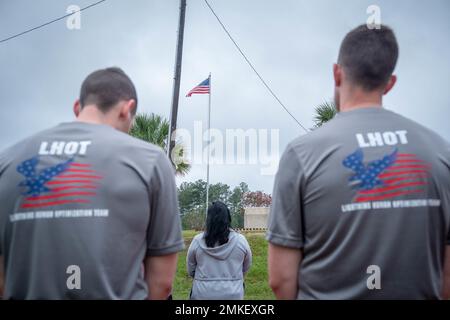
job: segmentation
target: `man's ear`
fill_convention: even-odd
[[[333,73],[335,85],[335,87],[340,87],[342,82],[342,67],[335,63],[333,66]]]
[[[121,107],[119,116],[122,118],[129,118],[133,116],[135,112],[136,102],[134,99],[130,99],[132,100],[124,101]]]
[[[74,104],[73,109],[73,111],[76,117],[78,117],[80,112],[81,112],[81,107],[79,99],[77,99]]]
[[[396,75],[392,75],[389,80],[387,85],[386,85],[385,89],[383,93],[383,95],[385,95],[393,88],[397,81],[397,77]]]

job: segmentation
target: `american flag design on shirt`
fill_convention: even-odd
[[[401,153],[396,149],[391,153],[387,154],[376,160],[364,164],[364,154],[362,149],[358,149],[343,160],[342,164],[347,168],[353,171],[353,175],[349,178],[349,182],[352,187],[358,191],[354,201],[358,202],[379,201],[403,196],[411,194],[423,193],[428,183],[428,173],[431,167],[428,163],[418,158],[415,154]]]
[[[98,187],[98,183],[103,177],[99,175],[92,169],[90,164],[75,162],[73,158],[45,168],[38,169],[40,162],[38,155],[32,158],[24,161],[17,166],[17,172],[21,174],[24,178],[18,185],[23,191],[24,199],[20,207],[23,209],[32,208],[42,208],[74,203],[90,203],[90,198],[96,195],[95,191]]]

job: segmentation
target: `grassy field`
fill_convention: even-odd
[[[253,264],[245,279],[246,288],[245,293],[245,299],[250,300],[267,300],[274,299],[274,295],[268,285],[267,264],[267,242],[265,241],[263,233],[244,233],[250,245],[253,255]],[[192,239],[198,232],[192,231],[184,231],[183,234],[185,241],[186,249],[180,253],[179,257],[177,273],[174,285],[173,298],[179,300],[188,299],[189,294],[192,284],[192,279],[188,277],[186,269],[186,253]]]

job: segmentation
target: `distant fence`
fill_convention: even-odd
[[[236,231],[241,232],[266,232],[267,230],[267,228],[239,228],[241,229],[236,229]]]

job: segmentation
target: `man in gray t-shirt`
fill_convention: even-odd
[[[383,97],[394,85],[396,78],[392,75],[398,56],[397,42],[391,29],[385,26],[378,30],[360,26],[348,34],[342,43],[338,63],[333,67],[336,90],[336,105],[339,112],[335,118],[320,128],[291,142],[282,156],[275,182],[267,238],[269,242],[269,274],[271,287],[279,299],[436,299],[449,297],[450,246],[450,144],[431,131],[412,121],[381,107]]]
[[[131,80],[118,67],[95,71],[84,81],[74,109],[78,121],[62,124],[37,134],[13,146],[0,154],[0,255],[4,261],[4,299],[166,299],[170,294],[176,268],[177,254],[184,247],[179,216],[174,171],[169,160],[160,148],[132,137],[125,133],[129,130],[136,111],[137,96]]]

